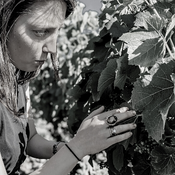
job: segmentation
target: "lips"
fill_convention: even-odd
[[[47,60],[35,60],[35,64],[36,63],[40,65],[45,64],[43,63]]]
[[[47,60],[34,60],[37,62],[45,62]]]

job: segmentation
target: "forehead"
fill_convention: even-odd
[[[49,0],[45,1],[36,2],[28,9],[26,11],[22,16],[23,21],[32,25],[36,25],[40,27],[54,26],[56,27],[64,22],[66,10],[66,5],[63,1],[59,0]]]

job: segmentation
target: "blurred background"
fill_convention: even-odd
[[[101,10],[102,3],[101,0],[79,0],[79,2],[83,3],[85,5],[84,12],[87,11],[91,10],[89,11],[95,11],[99,13]]]

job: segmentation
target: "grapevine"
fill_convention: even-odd
[[[99,35],[91,38],[86,48],[82,49],[82,53],[91,53],[89,57],[90,61],[88,65],[83,67],[80,78],[73,87],[69,91],[70,98],[74,99],[69,115],[68,124],[71,132],[75,134],[83,119],[82,116],[87,116],[89,112],[101,105],[105,106],[106,110],[126,106],[137,111],[137,117],[125,122],[133,122],[137,123],[137,129],[133,132],[133,136],[128,140],[112,146],[105,151],[107,155],[107,160],[106,164],[101,166],[109,167],[109,175],[122,175],[129,174],[142,175],[146,174],[155,175],[169,175],[175,173],[175,165],[174,161],[175,157],[175,121],[174,117],[175,105],[175,93],[174,89],[175,81],[175,33],[175,3],[171,0],[103,0],[104,7],[99,17],[99,22],[100,30]],[[81,54],[81,59],[85,58],[86,55]]]

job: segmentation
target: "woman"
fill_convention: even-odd
[[[37,134],[30,110],[29,85],[29,80],[35,77],[46,60],[50,55],[56,74],[57,72],[56,47],[58,31],[65,19],[72,12],[75,5],[73,0],[0,0],[0,60],[0,82],[1,86],[0,91],[0,175],[15,175],[19,174],[19,169],[27,154],[34,157],[39,158],[50,159],[41,168],[30,174],[33,175],[67,175],[72,169],[85,155],[97,153],[105,149],[114,144],[129,138],[132,135],[130,131],[136,127],[134,123],[122,125],[117,125],[119,121],[126,119],[135,115],[136,113],[125,108],[103,112],[104,107],[101,107],[89,115],[82,123],[75,137],[68,144],[60,143],[56,143],[46,140]]]

